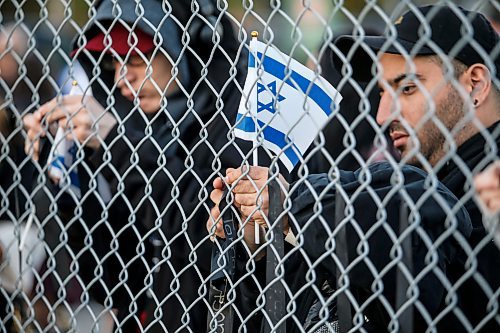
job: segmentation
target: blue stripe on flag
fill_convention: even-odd
[[[80,183],[78,175],[79,174],[75,171],[73,171],[69,173],[70,179],[71,184],[79,189],[80,187]]]
[[[328,116],[332,113],[331,106],[333,102],[332,98],[320,87],[317,84],[313,83],[310,88],[309,92],[307,96],[316,102],[323,111]],[[263,65],[265,71],[282,81],[285,77],[286,73],[286,66],[280,62],[268,56],[265,56]],[[285,83],[295,89],[297,84],[302,91],[302,92],[306,93],[311,83],[307,78],[292,70]],[[255,67],[255,58],[253,54],[249,52],[249,62],[248,67],[250,68]],[[262,60],[262,53],[258,51],[257,56]],[[336,108],[337,104],[334,104],[334,108]],[[295,82],[295,86],[293,82]]]
[[[265,140],[270,142],[282,149],[284,153],[294,167],[299,161],[299,157],[297,153],[300,150],[293,144],[289,146],[284,150],[283,149],[285,147],[292,141],[286,138],[285,134],[269,126],[264,127],[266,124],[258,119],[258,125],[263,129],[262,133]],[[237,128],[243,131],[253,133],[257,132],[255,129],[255,124],[254,120],[250,117],[246,117],[241,114],[237,114],[236,127]]]
[[[52,167],[54,167],[62,171],[62,172],[66,172],[69,167],[65,165],[65,160],[63,156],[56,156],[55,160],[52,163]],[[78,173],[74,170],[70,172],[69,171],[70,183],[78,188],[80,188],[80,183],[78,175]]]
[[[266,124],[259,120],[258,121],[259,126],[264,129],[263,130],[264,139],[274,144],[282,149],[292,141],[289,138],[287,139],[285,134],[269,126],[264,127]],[[299,151],[297,147],[293,143],[283,151],[294,167],[299,161],[299,158],[295,151]]]
[[[249,132],[251,133],[256,132],[255,128],[255,124],[254,120],[250,117],[246,117],[238,112],[236,120],[236,128],[241,130],[245,132]]]
[[[255,58],[252,52],[249,52],[248,67],[248,68],[252,68],[255,67]]]

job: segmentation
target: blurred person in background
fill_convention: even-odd
[[[25,25],[17,25],[13,23],[0,24],[0,104],[1,114],[0,125],[1,129],[0,180],[0,191],[2,198],[2,205],[0,211],[0,245],[4,251],[3,261],[0,270],[0,284],[3,289],[11,293],[17,294],[13,300],[19,300],[24,299],[16,293],[24,292],[26,299],[34,297],[34,274],[44,270],[43,260],[45,256],[41,241],[37,235],[39,231],[34,224],[29,231],[25,231],[25,224],[29,215],[28,207],[32,206],[31,189],[35,169],[24,151],[24,143],[22,129],[22,116],[30,113],[43,103],[51,99],[55,93],[48,78],[42,73],[43,63],[35,54],[34,50],[29,48],[37,43],[35,36],[28,36]],[[20,235],[25,235],[25,247],[21,254],[19,248]],[[18,279],[20,275],[20,267],[23,271],[22,288],[18,290]],[[53,288],[45,288],[44,296],[51,298],[49,291]],[[43,322],[42,316],[38,317],[42,311],[36,311],[35,315]],[[27,307],[24,301],[14,306]],[[44,302],[35,302],[37,308]],[[30,259],[25,255],[31,254]]]
[[[27,206],[29,199],[32,175],[34,170],[33,166],[23,153],[23,140],[20,132],[16,132],[16,125],[14,120],[5,108],[9,105],[0,99],[0,151],[4,153],[0,157],[0,193],[2,200],[0,211],[0,291],[0,317],[5,328],[13,332],[17,330],[16,321],[23,322],[28,318],[29,301],[33,299],[36,276],[42,267],[46,254],[41,240],[38,236],[38,229],[36,225],[26,230],[26,220],[28,219]],[[23,247],[19,248],[22,240]]]
[[[483,219],[486,229],[493,233],[494,240],[499,248],[500,246],[500,226],[499,222],[500,204],[500,161],[497,160],[486,169],[478,174],[474,178],[474,184],[477,195],[477,200],[485,218]]]
[[[35,36],[28,36],[25,30],[26,26],[12,23],[7,23],[0,26],[0,94],[9,105],[8,112],[14,112],[19,120],[23,114],[34,111],[40,104],[44,103],[54,97],[55,91],[51,85],[48,77],[42,72],[44,59],[40,60],[36,55],[36,47],[32,48],[30,45],[36,45],[36,41]]]
[[[484,211],[489,214],[497,214],[500,210],[500,161],[496,161],[485,170],[476,175],[474,179],[474,184],[480,200],[484,207],[483,208]]]
[[[78,162],[78,175],[82,199],[72,205],[80,209],[69,209],[71,223],[67,228],[71,236],[69,242],[79,265],[78,275],[86,282],[83,288],[105,306],[117,312],[115,326],[129,332],[148,326],[148,332],[186,330],[201,332],[205,330],[207,310],[204,300],[203,283],[209,272],[211,246],[202,223],[208,215],[207,201],[209,191],[205,188],[224,166],[240,164],[244,156],[241,150],[229,141],[229,125],[234,123],[241,94],[235,93],[237,83],[243,79],[245,64],[239,64],[238,45],[228,18],[222,16],[215,29],[197,17],[188,26],[179,26],[176,20],[185,25],[192,16],[191,1],[169,3],[155,0],[144,0],[140,2],[102,0],[97,5],[95,15],[82,36],[77,36],[72,55],[83,67],[91,83],[90,89],[83,88],[83,95],[61,96],[49,102],[24,120],[29,139],[26,148],[42,166],[46,163],[49,142],[46,138],[55,135],[51,123],[63,128],[84,154],[83,160]],[[213,0],[200,1],[200,12],[214,25],[219,15]],[[96,175],[104,176],[111,194],[108,200],[95,188]],[[184,32],[190,37],[188,47],[180,40]]]
[[[18,246],[16,234],[14,229],[17,228],[18,234],[21,233],[21,227],[19,222],[20,211],[24,206],[24,200],[19,203],[19,199],[23,198],[18,191],[13,185],[13,169],[8,163],[12,161],[9,155],[15,155],[12,153],[6,156],[1,155],[0,162],[0,191],[2,198],[2,202],[0,218],[0,288],[3,292],[0,295],[0,318],[3,320],[2,327],[6,327],[9,331],[14,329],[13,319],[16,310],[18,315],[16,319],[21,319],[21,315],[26,311],[19,311],[24,308],[24,304],[20,302],[21,295],[12,296],[16,291],[19,274],[19,258],[12,257],[18,254]],[[9,151],[10,146],[16,147],[9,138],[12,133],[13,128],[11,119],[5,109],[5,103],[0,98],[0,150],[3,151],[6,145]],[[10,303],[14,303],[11,308]]]
[[[20,214],[24,212],[25,206],[27,200],[26,195],[29,191],[33,171],[24,151],[24,144],[20,127],[22,115],[33,111],[41,102],[45,102],[52,98],[54,94],[47,80],[42,79],[42,63],[34,56],[32,52],[28,53],[28,44],[30,39],[23,29],[11,23],[0,26],[0,91],[2,118],[2,145],[7,145],[6,154],[1,154],[1,176],[2,187],[10,201],[8,209],[2,210],[1,217],[3,218],[10,211],[11,217],[20,218]],[[22,166],[21,173],[21,185],[25,186],[25,191],[21,193],[8,188],[13,185],[15,169],[11,166]],[[14,212],[16,206],[18,211]],[[38,85],[39,89],[34,88]]]

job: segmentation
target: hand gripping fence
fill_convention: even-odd
[[[209,292],[209,303],[211,307],[207,321],[207,331],[214,332],[231,332],[234,320],[234,313],[228,292],[234,279],[236,254],[234,241],[236,236],[234,209],[227,203],[230,198],[228,189],[225,189],[219,205],[225,238],[216,237],[212,250],[210,287]],[[281,217],[282,210],[281,199],[281,190],[277,178],[271,178],[271,172],[268,177],[272,180],[268,183],[269,203],[269,222],[272,227],[268,229],[269,241],[266,257],[266,277],[265,310],[271,322],[265,321],[262,332],[266,333],[271,332],[286,333],[286,322],[282,321],[278,327],[278,322],[284,318],[286,306],[285,301],[285,290],[279,276],[278,268],[284,256],[284,247],[283,224]]]

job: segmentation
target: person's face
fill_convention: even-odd
[[[145,56],[146,59],[138,55],[131,55],[126,63],[115,59],[113,62],[115,71],[115,81],[123,96],[131,101],[137,98],[140,106],[143,111],[147,113],[153,113],[159,111],[161,104],[162,96],[167,95],[177,88],[172,78],[171,71],[172,67],[170,61],[161,53],[159,52],[153,57],[149,54]]]
[[[427,57],[418,57],[413,60],[414,68],[409,67],[403,55],[383,54],[380,58],[380,63],[383,70],[379,83],[381,91],[381,98],[377,114],[377,123],[384,128],[388,128],[394,147],[401,153],[401,157],[404,162],[414,165],[422,165],[422,157],[433,166],[443,157],[447,148],[447,142],[453,140],[450,132],[463,116],[463,110],[464,102],[458,91],[445,80],[441,65]]]

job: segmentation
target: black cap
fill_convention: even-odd
[[[476,63],[488,64],[485,58],[491,58],[494,68],[487,66],[499,79],[500,65],[500,53],[499,36],[490,23],[482,14],[466,10],[461,7],[454,7],[432,5],[418,8],[414,11],[410,10],[400,17],[393,23],[396,30],[396,35],[392,37],[388,34],[384,36],[339,36],[334,43],[345,56],[357,40],[362,39],[362,43],[375,51],[394,54],[402,54],[405,50],[410,56],[421,55],[433,55],[441,52],[469,66]],[[372,78],[371,67],[373,60],[363,48],[359,45],[350,61],[353,71],[353,77],[360,81],[368,81]],[[334,55],[333,62],[337,70],[341,71],[344,62],[338,57]]]

